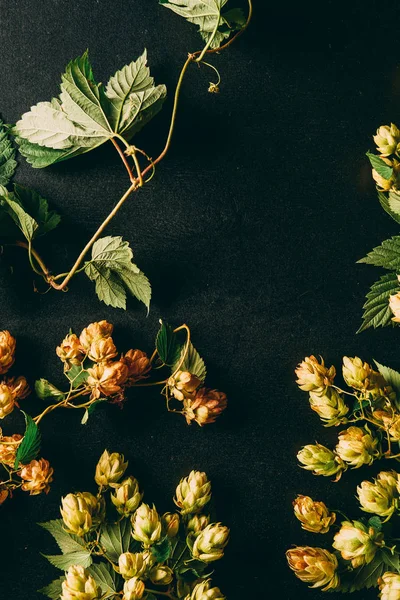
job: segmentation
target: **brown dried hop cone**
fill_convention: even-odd
[[[304,582],[309,583],[311,588],[322,588],[322,591],[326,591],[336,589],[340,584],[338,573],[338,561],[335,555],[326,550],[321,548],[305,547],[296,547],[287,551],[286,555],[289,566],[300,580]]]
[[[187,371],[178,371],[168,379],[168,385],[171,393],[177,400],[182,401],[186,398],[193,397],[194,393],[201,384],[201,380],[196,376]]]
[[[99,363],[88,369],[89,377],[88,375],[87,384],[92,388],[91,397],[97,399],[103,396],[107,397],[117,395],[123,395],[123,385],[125,384],[128,374],[128,368],[121,360],[107,364]]]
[[[145,378],[147,374],[151,369],[151,363],[146,353],[140,350],[136,349],[131,349],[126,353],[121,356],[121,362],[125,364],[128,370],[126,385],[130,386],[139,381]]]
[[[0,419],[3,419],[14,410],[15,402],[16,398],[12,390],[8,385],[4,383],[0,383]]]
[[[88,353],[93,342],[101,339],[105,339],[111,336],[113,331],[113,325],[109,323],[105,320],[98,322],[92,323],[87,327],[83,330],[79,338],[80,344],[84,352]]]
[[[11,436],[3,436],[0,429],[0,463],[4,464],[8,466],[13,466],[15,462],[16,454],[18,448],[23,438],[20,434],[14,434]]]
[[[70,369],[74,365],[80,365],[84,357],[84,354],[81,347],[79,339],[75,334],[68,334],[64,339],[60,345],[56,349],[56,354],[61,360],[64,364],[66,370]]]
[[[227,407],[227,398],[225,393],[219,391],[206,388],[201,388],[196,393],[194,398],[186,397],[184,400],[184,410],[183,410],[187,423],[189,424],[194,421],[201,426],[215,422],[217,418]]]
[[[100,363],[107,363],[113,359],[117,354],[117,350],[113,341],[111,337],[96,339],[92,342],[88,354],[89,359],[95,362]]]
[[[19,472],[19,475],[23,481],[22,490],[29,491],[30,495],[37,495],[43,492],[47,494],[50,489],[50,484],[53,480],[54,469],[50,467],[49,461],[42,459],[38,460],[32,460],[29,464],[24,466]]]
[[[6,373],[10,369],[13,364],[15,360],[16,341],[14,337],[6,330],[0,332],[0,375]]]
[[[5,383],[11,390],[14,395],[15,399],[20,400],[25,399],[30,393],[30,389],[26,379],[23,375],[18,377],[9,377],[5,379]]]

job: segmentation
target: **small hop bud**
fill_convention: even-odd
[[[32,460],[29,464],[24,466],[18,473],[23,481],[22,488],[23,491],[29,491],[30,495],[37,495],[43,492],[47,495],[50,489],[50,484],[53,480],[54,469],[50,467],[49,461],[42,459],[38,460]]]
[[[325,393],[321,394],[314,392],[310,392],[309,396],[311,409],[315,411],[321,419],[321,420],[325,422],[325,426],[332,426],[340,424],[344,416],[348,413],[349,409],[345,403],[342,396],[333,388],[326,388]]]
[[[68,532],[77,535],[81,537],[88,533],[92,527],[92,507],[91,502],[88,502],[89,498],[82,493],[79,492],[75,494],[70,493],[61,500],[62,504],[60,511],[66,528]]]
[[[220,523],[208,525],[205,529],[201,531],[194,541],[192,552],[193,557],[205,562],[212,562],[221,559],[224,553],[224,549],[229,540],[229,529]]]
[[[69,568],[65,579],[62,583],[62,587],[61,600],[94,600],[100,598],[101,594],[101,591],[98,587],[93,577],[80,565],[74,565]]]
[[[389,519],[397,507],[399,495],[397,489],[398,481],[396,472],[393,471],[389,472],[380,472],[374,482],[364,481],[358,486],[357,491],[362,510]]]
[[[180,523],[180,516],[176,513],[172,513],[168,512],[161,517],[162,525],[163,532],[170,538],[174,538],[178,534]]]
[[[358,468],[365,464],[370,465],[379,454],[378,446],[379,440],[373,437],[366,427],[364,428],[353,426],[339,433],[339,440],[335,450],[338,455],[345,463],[354,468]]]
[[[192,470],[188,477],[181,479],[181,480],[176,489],[176,496],[174,499],[175,504],[181,509],[181,513],[182,515],[199,513],[203,508],[211,499],[211,484],[208,479],[206,473]]]
[[[89,492],[82,492],[81,494],[83,498],[86,502],[88,509],[91,515],[92,523],[93,526],[96,526],[103,522],[105,518],[106,508],[105,499],[102,497],[98,498]]]
[[[6,488],[1,488],[0,486],[0,506],[3,504],[8,497],[9,495],[9,490]]]
[[[15,402],[15,397],[10,387],[5,383],[0,383],[0,419],[3,419],[14,410]]]
[[[226,597],[222,593],[219,588],[215,587],[211,588],[211,580],[207,580],[199,583],[194,587],[193,591],[186,596],[184,600],[226,600]]]
[[[304,446],[297,455],[298,460],[302,463],[304,469],[312,471],[316,475],[331,476],[336,475],[336,482],[340,479],[342,473],[347,467],[340,457],[329,449],[322,445],[317,443],[318,444]]]
[[[194,398],[187,397],[184,401],[184,414],[189,425],[192,421],[194,421],[201,426],[215,422],[217,418],[227,407],[227,399],[226,394],[217,390],[213,390],[206,388],[200,388],[197,392]]]
[[[209,93],[218,94],[220,93],[220,89],[218,85],[214,83],[210,82],[208,90]]]
[[[121,356],[121,362],[125,364],[128,370],[127,375],[127,385],[129,386],[145,378],[147,374],[151,369],[151,363],[146,353],[140,350],[135,350],[131,349],[128,352]]]
[[[21,400],[26,398],[30,393],[30,389],[26,379],[23,375],[18,377],[6,378],[5,382],[12,392],[15,399]]]
[[[171,393],[177,400],[182,401],[187,397],[192,397],[194,393],[201,383],[201,380],[196,376],[187,371],[179,371],[175,373],[175,375],[170,377],[168,381],[168,385]]]
[[[128,370],[125,364],[120,361],[107,364],[99,363],[88,369],[88,375],[87,383],[92,389],[91,397],[97,399],[103,396],[107,397],[123,393],[123,386],[127,378]]]
[[[141,577],[147,569],[147,564],[143,553],[136,553],[126,552],[119,556],[118,564],[120,573],[124,579],[129,579],[133,577]]]
[[[322,502],[314,502],[311,497],[299,495],[293,503],[294,509],[294,513],[297,518],[302,524],[302,528],[310,532],[323,534],[328,532],[330,527],[332,526],[336,519],[336,514],[329,511],[325,504]]]
[[[400,292],[398,292],[398,293],[389,297],[389,306],[394,316],[392,317],[392,321],[395,322],[400,322]]]
[[[128,461],[124,462],[124,457],[122,454],[114,453],[109,453],[106,449],[101,456],[97,464],[95,474],[95,480],[98,485],[104,487],[110,486],[116,488],[119,481],[124,474],[128,465]]]
[[[13,364],[15,360],[16,340],[9,332],[5,330],[6,331],[0,331],[0,375],[5,373],[10,369]]]
[[[341,523],[341,528],[334,538],[333,547],[340,552],[343,559],[351,562],[354,569],[365,564],[369,564],[373,559],[378,548],[384,544],[382,533],[377,531],[373,528],[365,525],[359,521],[348,522],[347,520]]]
[[[380,592],[380,600],[400,600],[400,574],[388,571],[386,571],[378,581]]]
[[[142,496],[139,490],[139,485],[137,481],[133,476],[130,476],[115,486],[115,494],[111,494],[111,499],[119,514],[123,515],[127,517],[135,511],[141,502]]]
[[[325,365],[322,357],[320,363],[314,355],[305,358],[297,367],[295,371],[297,378],[296,384],[304,391],[313,392],[317,394],[325,394],[327,387],[332,386],[336,373],[335,367],[332,366],[328,369]]]
[[[305,547],[296,547],[287,551],[286,555],[289,566],[300,580],[309,584],[311,588],[322,588],[322,591],[326,591],[336,589],[340,584],[338,573],[338,561],[335,555],[326,550],[321,548]]]
[[[397,127],[393,123],[389,126],[382,126],[378,128],[376,134],[373,138],[376,145],[378,151],[382,157],[388,157],[396,151],[397,146],[400,141],[400,133]]]
[[[192,534],[196,535],[205,529],[209,525],[210,521],[210,517],[205,515],[195,515],[187,522],[187,530],[188,534],[192,533]]]
[[[343,359],[343,378],[348,386],[361,391],[373,391],[381,387],[387,385],[380,373],[374,371],[368,363],[364,362],[358,357],[351,358],[346,356]]]
[[[123,595],[122,600],[141,600],[144,594],[145,590],[145,583],[136,577],[134,577],[125,582],[123,589]]]
[[[132,517],[132,537],[137,541],[142,542],[146,548],[156,543],[160,539],[162,527],[160,518],[155,507],[151,508],[143,502]]]
[[[0,463],[11,467],[14,466],[17,449],[23,438],[20,434],[14,434],[11,436],[0,436]]]
[[[160,586],[168,585],[172,582],[173,578],[173,572],[168,566],[164,565],[155,565],[150,572],[149,577],[152,583],[156,585],[162,585]]]
[[[86,328],[82,332],[79,338],[80,345],[86,354],[89,351],[93,341],[107,338],[111,336],[113,331],[113,325],[104,320],[98,322],[92,323]]]
[[[61,360],[64,364],[65,370],[69,370],[73,365],[80,365],[84,358],[84,354],[83,354],[79,339],[75,334],[68,334],[64,339],[60,345],[56,349],[56,354]]]
[[[111,361],[117,354],[117,350],[111,337],[107,337],[93,340],[89,350],[88,355],[89,359],[97,363],[105,363]]]

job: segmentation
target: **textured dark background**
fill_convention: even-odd
[[[77,331],[90,322],[105,318],[115,323],[115,337],[122,350],[136,345],[150,352],[160,316],[175,324],[190,323],[195,344],[208,362],[209,382],[229,393],[230,408],[215,426],[188,428],[181,418],[167,414],[156,390],[132,394],[123,412],[112,406],[98,412],[84,429],[75,411],[59,411],[43,421],[43,453],[55,467],[56,478],[49,496],[29,497],[21,492],[3,506],[0,523],[0,598],[41,598],[35,591],[58,574],[39,554],[55,552],[51,539],[35,523],[57,517],[60,496],[70,491],[88,488],[97,458],[105,447],[124,453],[146,492],[146,499],[167,511],[177,480],[193,468],[207,471],[212,480],[219,518],[233,529],[225,559],[218,564],[216,579],[230,600],[272,596],[283,599],[320,597],[295,579],[286,566],[283,551],[293,543],[319,545],[325,540],[302,532],[292,516],[291,499],[301,492],[359,515],[354,497],[356,483],[372,474],[373,469],[348,473],[339,486],[299,470],[295,456],[301,445],[316,440],[332,445],[337,432],[324,429],[308,407],[307,397],[294,385],[293,368],[304,355],[320,353],[339,366],[343,353],[400,367],[397,330],[369,331],[356,337],[364,295],[378,272],[354,262],[397,228],[378,206],[364,153],[372,144],[371,135],[379,124],[399,120],[400,80],[396,26],[400,16],[400,7],[379,2],[325,3],[322,14],[310,2],[297,9],[296,4],[258,1],[252,28],[231,50],[213,59],[224,77],[219,97],[207,94],[208,72],[192,69],[185,83],[174,146],[151,183],[126,205],[107,231],[127,238],[135,248],[136,261],[153,282],[154,296],[150,316],[134,301],[126,313],[108,308],[97,301],[90,282],[82,276],[73,282],[69,293],[34,294],[23,251],[8,252],[0,264],[1,328],[9,328],[18,340],[17,372],[62,383],[62,370],[53,350],[71,326]],[[187,51],[200,47],[196,29],[150,0],[125,1],[1,0],[0,110],[6,122],[15,122],[31,105],[57,94],[59,77],[67,62],[89,47],[97,79],[103,80],[147,47],[154,76],[169,87],[170,97],[163,111],[136,139],[154,157],[164,143],[173,87]],[[127,185],[124,169],[111,145],[50,169],[34,171],[22,159],[16,180],[49,198],[63,215],[63,225],[42,249],[56,271],[66,268]],[[32,414],[39,411],[40,401],[28,398],[23,407]],[[355,594],[353,598],[375,598],[377,592]]]

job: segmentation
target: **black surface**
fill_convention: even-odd
[[[18,370],[32,378],[42,376],[59,383],[63,373],[53,350],[71,326],[77,331],[93,320],[105,318],[116,324],[116,339],[122,349],[134,346],[150,350],[160,316],[177,325],[186,320],[209,367],[209,382],[229,393],[230,408],[215,426],[187,428],[182,419],[167,414],[156,392],[133,393],[123,412],[112,406],[98,412],[84,429],[74,411],[56,412],[43,422],[43,453],[55,467],[56,477],[49,497],[19,494],[0,509],[1,599],[41,598],[34,592],[58,574],[39,554],[55,552],[49,537],[35,523],[57,517],[60,495],[87,487],[98,457],[105,447],[125,453],[149,500],[166,510],[178,479],[194,468],[206,470],[212,480],[219,518],[232,528],[232,539],[224,560],[217,565],[217,580],[230,600],[249,598],[315,598],[321,595],[297,581],[285,565],[284,552],[292,543],[318,545],[325,540],[302,532],[292,516],[291,501],[297,493],[309,494],[335,508],[353,507],[356,517],[355,484],[372,473],[372,469],[348,473],[338,485],[299,470],[294,456],[301,445],[316,440],[332,444],[337,432],[323,429],[294,383],[293,368],[304,355],[320,353],[339,367],[342,354],[357,355],[399,368],[398,330],[369,331],[356,337],[365,291],[379,273],[354,261],[398,229],[378,205],[364,154],[372,145],[371,135],[379,124],[399,120],[400,78],[396,24],[400,16],[399,6],[375,2],[325,3],[323,14],[308,2],[302,7],[258,1],[252,28],[232,50],[214,59],[224,76],[220,97],[207,94],[208,73],[192,71],[185,83],[174,146],[151,184],[126,205],[107,232],[124,236],[134,246],[137,262],[153,282],[154,298],[150,315],[132,301],[127,314],[98,304],[91,283],[81,278],[72,283],[69,293],[34,294],[24,255],[17,250],[8,256],[14,267],[12,273],[3,261],[0,272],[1,328],[9,328],[18,339]],[[32,105],[57,93],[59,75],[68,61],[89,47],[96,75],[100,81],[137,56],[146,45],[155,78],[172,89],[186,52],[199,46],[195,29],[151,0],[115,1],[1,0],[0,110],[5,121],[13,122]],[[44,250],[56,270],[66,268],[127,185],[125,173],[112,147],[102,149],[46,170],[32,170],[22,159],[17,180],[36,189],[63,213],[63,227]],[[171,92],[167,106],[136,140],[152,156],[163,146],[171,103]],[[32,414],[39,408],[38,400],[28,399],[23,406]],[[354,594],[354,598],[375,598],[376,591]]]

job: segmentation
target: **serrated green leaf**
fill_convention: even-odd
[[[387,214],[389,214],[396,222],[400,224],[400,197],[396,194],[392,195],[392,191],[388,196],[385,192],[378,191],[378,196],[380,204]],[[397,199],[395,200],[394,196],[399,197],[399,205],[397,205]],[[390,209],[392,204],[394,206],[395,210]]]
[[[376,282],[372,286],[366,297],[367,301],[364,305],[363,322],[358,332],[359,333],[370,327],[374,328],[387,326],[391,323],[392,313],[389,306],[389,296],[397,293],[400,289],[400,285],[395,273],[388,273],[383,276]]]
[[[61,577],[53,581],[48,585],[38,590],[38,592],[48,597],[52,600],[57,600],[61,597],[62,589],[62,583],[65,579],[65,576],[61,576]]]
[[[387,180],[389,180],[393,174],[393,169],[391,166],[387,165],[385,161],[380,157],[369,152],[365,153],[369,159],[372,166],[380,176]]]
[[[64,529],[62,519],[57,519],[38,524],[51,534],[54,538],[63,554],[68,554],[74,552],[81,552],[84,547],[85,543],[82,539],[77,536],[69,534]]]
[[[400,270],[400,236],[395,236],[386,240],[379,246],[375,248],[365,257],[359,260],[358,263],[371,264],[377,266],[383,267],[390,270]]]
[[[389,568],[390,571],[399,572],[400,572],[400,557],[399,553],[395,552],[394,554],[391,553],[389,549],[386,550],[388,551],[383,550],[382,553],[382,558],[384,562]]]
[[[210,48],[216,48],[220,46],[223,41],[229,37],[230,33],[219,29],[223,25],[229,25],[229,22],[225,20],[221,14],[222,9],[229,0],[160,0],[160,4],[170,9],[190,22],[198,26],[199,32],[207,44],[212,37]]]
[[[129,550],[131,539],[131,524],[129,519],[123,519],[118,523],[112,524],[108,523],[103,525],[101,530],[100,543],[104,548],[110,560],[117,563],[119,556]]]
[[[159,563],[164,563],[171,555],[172,548],[170,539],[167,535],[162,541],[157,544],[151,545],[151,552],[155,559]]]
[[[188,351],[180,367],[180,370],[189,372],[198,377],[202,381],[204,381],[206,376],[206,367],[204,361],[201,357],[190,341]],[[175,364],[172,369],[174,372],[180,363],[181,358],[185,352],[186,344],[185,344],[182,349],[180,357]]]
[[[62,400],[66,395],[47,380],[43,378],[39,380],[35,381],[35,392],[38,397],[44,399],[51,398],[57,400]]]
[[[27,464],[36,458],[40,450],[41,438],[40,432],[37,425],[29,415],[23,411],[20,411],[24,414],[26,427],[23,439],[17,450],[14,466],[16,470],[20,464]]]
[[[371,563],[365,565],[360,568],[355,570],[352,575],[352,581],[349,592],[357,591],[363,589],[368,589],[372,587],[376,587],[378,584],[378,580],[386,570],[386,566],[380,551],[378,551]]]
[[[90,552],[85,549],[80,550],[60,555],[43,555],[52,565],[59,569],[64,571],[68,570],[70,566],[75,565],[80,565],[85,568],[89,567],[93,563],[92,558]]]
[[[118,308],[126,309],[126,290],[145,304],[149,308],[151,293],[151,288],[147,279],[137,266],[132,262],[133,254],[128,242],[123,241],[121,237],[107,236],[96,241],[92,249],[92,257],[90,261],[85,263],[85,272],[90,279],[95,282],[95,287],[98,297],[108,305]]]
[[[38,224],[24,209],[13,193],[7,193],[0,196],[0,205],[8,214],[23,234],[29,243],[32,241],[39,228]]]
[[[168,366],[172,366],[176,364],[181,354],[181,344],[179,341],[178,334],[174,332],[172,327],[167,323],[161,322],[161,326],[156,338],[156,348],[160,358],[163,363]]]
[[[54,211],[49,209],[48,201],[42,197],[35,191],[31,189],[25,188],[15,183],[14,188],[14,194],[15,198],[23,209],[33,218],[38,225],[38,229],[35,231],[34,238],[45,234],[57,227],[61,219],[60,215]]]
[[[0,118],[0,185],[7,186],[9,183],[15,172],[17,165],[15,158],[15,150],[13,147],[8,134],[8,130]]]
[[[382,529],[382,522],[379,516],[374,515],[368,519],[368,526],[373,528],[377,531],[381,531]]]
[[[81,365],[73,365],[69,370],[65,372],[65,374],[71,383],[74,389],[78,387],[86,381],[88,377],[88,372],[83,369]]]
[[[21,155],[25,157],[28,163],[34,168],[44,168],[53,164],[55,164],[89,151],[93,148],[87,147],[86,148],[74,147],[68,148],[64,150],[56,150],[51,148],[47,148],[30,142],[29,141],[17,136],[15,140],[19,146],[19,151]]]
[[[166,89],[165,85],[154,86],[154,80],[150,75],[150,71],[147,65],[147,50],[136,60],[125,66],[111,77],[106,88],[106,95],[110,102],[109,117],[114,132],[124,135],[125,139],[129,139],[159,111],[166,96]]]
[[[379,372],[383,377],[389,386],[391,386],[396,394],[397,403],[399,406],[400,398],[400,373],[393,369],[385,366],[374,360],[375,364],[377,367]]]
[[[114,596],[117,591],[118,593],[117,584],[117,578],[116,574],[114,570],[110,564],[101,563],[99,564],[94,564],[88,568],[88,571],[92,576],[95,580],[97,584],[101,589],[102,593],[102,599],[109,598],[110,596]]]

